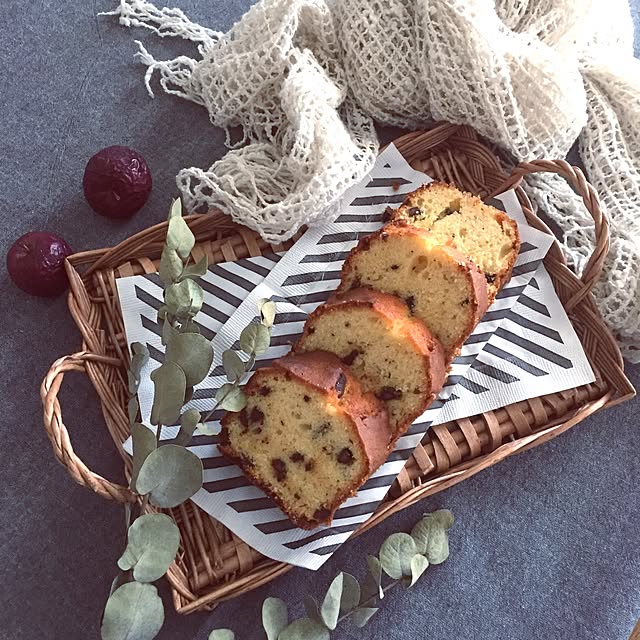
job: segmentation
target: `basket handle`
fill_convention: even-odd
[[[113,483],[93,472],[77,457],[71,444],[68,432],[63,422],[61,408],[57,397],[66,372],[74,371],[87,372],[87,363],[96,362],[116,366],[120,365],[120,360],[85,352],[81,352],[65,356],[55,361],[50,368],[41,385],[40,394],[43,405],[45,430],[53,448],[54,454],[76,482],[91,489],[102,497],[124,503],[135,502],[136,496],[128,487]]]
[[[567,301],[565,308],[569,311],[590,293],[595,283],[599,280],[609,248],[609,222],[601,207],[598,195],[595,189],[588,181],[579,167],[574,166],[563,160],[539,160],[530,162],[522,162],[514,168],[510,176],[492,195],[500,193],[509,189],[519,187],[524,177],[528,174],[546,172],[558,174],[566,179],[582,199],[586,208],[593,218],[595,225],[595,245],[594,250],[583,271],[581,279],[584,286]],[[522,191],[524,198],[529,202],[526,194]]]

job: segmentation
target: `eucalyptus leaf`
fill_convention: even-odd
[[[162,345],[165,346],[170,343],[175,336],[178,335],[178,331],[171,323],[168,317],[165,317],[163,325],[161,340]]]
[[[246,366],[244,362],[235,351],[230,349],[223,352],[222,357],[223,366],[226,374],[229,381],[233,382],[241,379],[246,372]]]
[[[136,482],[141,467],[150,453],[156,449],[157,443],[155,434],[147,427],[139,423],[134,422],[130,427],[133,445],[133,459],[132,466],[131,487],[137,491]]]
[[[189,409],[184,412],[180,418],[181,429],[175,439],[175,443],[181,446],[186,446],[192,438],[193,434],[201,419],[201,413],[195,409]]]
[[[226,629],[218,629],[213,631],[208,635],[208,640],[235,640],[235,635],[232,630]]]
[[[190,385],[187,385],[185,391],[185,395],[183,405],[188,403],[189,402],[193,399],[194,391],[194,387]]]
[[[451,511],[446,509],[441,509],[429,514],[431,518],[440,524],[440,526],[448,530],[453,526],[455,520],[453,515]]]
[[[137,481],[137,491],[142,494],[149,494],[151,503],[162,508],[170,508],[175,507],[187,500],[201,488],[203,480],[203,469],[201,460],[189,450],[177,445],[169,444],[161,447],[152,452],[145,461],[140,470]]]
[[[268,327],[272,327],[274,323],[276,312],[276,304],[272,300],[268,299],[261,299],[258,305],[259,310],[261,315],[262,323],[263,324]]]
[[[119,587],[108,599],[105,607],[101,629],[101,640],[152,640],[159,633],[164,621],[164,611],[162,602],[154,585],[136,582],[130,582]]]
[[[208,640],[235,640],[235,635],[232,630],[226,629],[218,629],[213,631],[208,635]]]
[[[247,400],[245,395],[241,388],[231,383],[226,383],[220,387],[216,393],[215,398],[220,407],[228,411],[235,412],[241,411],[247,405]]]
[[[136,421],[139,409],[139,404],[136,396],[132,396],[129,400],[127,409],[130,425]]]
[[[184,400],[186,387],[186,377],[182,368],[172,361],[165,361],[162,365],[153,371],[150,376],[154,384],[154,395],[150,421],[154,425],[172,425],[178,420]]]
[[[180,544],[180,534],[178,528],[170,517],[164,514],[146,514],[137,518],[128,529],[128,540],[127,547],[118,561],[119,568],[124,571],[133,569],[133,578],[139,582],[152,582],[161,578],[167,571],[174,560]]]
[[[166,239],[166,246],[176,251],[182,259],[186,259],[189,255],[195,244],[195,237],[180,213],[174,213],[177,209],[177,205],[174,203],[169,221],[168,229]]]
[[[180,277],[180,280],[188,278],[193,278],[200,277],[204,276],[207,272],[208,266],[208,258],[205,254],[197,263],[188,266],[184,268]]]
[[[293,622],[284,629],[279,636],[277,640],[330,640],[330,635],[328,629],[324,626],[309,618],[301,618]]]
[[[364,608],[360,608],[354,611],[351,618],[355,626],[359,628],[363,628],[368,622],[371,618],[380,608],[370,608],[366,607]]]
[[[169,216],[168,215],[168,220],[174,217],[178,216],[182,216],[182,202],[180,197],[176,197],[171,204]]]
[[[169,285],[178,281],[183,271],[183,263],[182,259],[178,254],[176,250],[166,245],[165,245],[162,252],[159,269],[159,274],[160,278],[165,285]]]
[[[166,360],[174,363],[180,367],[186,376],[186,385],[191,386],[197,385],[206,377],[210,370],[213,359],[213,348],[211,342],[201,334],[186,333],[182,334],[178,333],[171,339],[166,348]],[[180,401],[184,401],[184,392]]]
[[[165,302],[169,313],[181,319],[187,319],[196,315],[202,307],[204,296],[202,288],[197,283],[190,279],[174,284],[169,285],[165,290]]]
[[[146,346],[138,341],[131,344],[132,355],[128,372],[128,380],[129,392],[133,395],[137,393],[138,388],[140,381],[140,377],[141,371],[148,361],[149,357],[149,352]]]
[[[392,579],[398,579],[405,575],[411,575],[411,560],[416,553],[416,544],[413,538],[409,534],[403,533],[394,533],[385,540],[380,550],[380,561],[383,569]]]
[[[286,627],[288,623],[287,605],[279,598],[270,597],[265,599],[262,608],[262,621],[263,627],[267,636],[267,640],[278,640],[279,635]]]
[[[364,581],[361,591],[361,600],[360,604],[363,604],[371,599],[375,597],[380,599],[384,599],[384,592],[381,585],[382,579],[382,567],[378,558],[374,556],[368,556],[367,560],[369,571]]]
[[[135,374],[130,370],[127,371],[128,389],[129,393],[133,395],[137,393],[140,383],[140,379],[139,375]]]
[[[168,308],[167,306],[163,304],[158,308],[157,313],[157,318],[158,322],[159,322],[163,321],[166,317],[168,312]]]
[[[206,423],[198,423],[195,434],[199,435],[203,435],[208,436],[215,435],[219,432],[219,428],[211,422]]]
[[[248,354],[254,353],[260,355],[266,352],[269,346],[271,336],[269,328],[261,324],[253,323],[244,328],[240,335],[240,346],[243,351]]]
[[[337,623],[340,612],[340,608],[343,588],[344,575],[341,571],[334,579],[330,585],[324,598],[320,608],[321,618],[328,629],[335,630]]]
[[[442,510],[431,514],[426,514],[413,528],[411,534],[415,541],[418,552],[426,556],[430,564],[437,565],[445,561],[449,557],[448,535],[447,530],[453,522],[453,518],[449,511]]]
[[[141,359],[141,364],[139,368],[140,369],[145,365],[149,358],[149,351],[146,345],[140,342],[133,342],[131,345],[132,353],[133,351],[134,356],[139,356]]]
[[[420,554],[416,554],[411,561],[411,574],[410,581],[408,585],[409,587],[413,586],[429,566],[429,561],[425,556]]]
[[[360,601],[361,590],[360,585],[356,578],[350,574],[343,572],[343,585],[340,603],[340,613],[343,614],[357,607]]]

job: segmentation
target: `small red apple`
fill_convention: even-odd
[[[152,180],[150,170],[143,156],[130,148],[122,146],[110,146],[96,153],[87,163],[83,179],[84,194],[89,204],[98,214],[112,218],[125,218],[131,216],[144,206],[152,188]]]
[[[31,232],[24,235],[14,242],[7,255],[7,269],[12,280],[22,290],[33,295],[45,297],[54,297],[66,290],[68,286],[68,280],[64,267],[64,259],[72,253],[71,248],[61,237],[45,232]]]

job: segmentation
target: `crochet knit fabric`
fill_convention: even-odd
[[[146,86],[152,96],[151,79],[157,71],[163,90],[206,107],[213,125],[226,129],[229,153],[206,169],[185,167],[176,178],[188,210],[203,211],[215,206],[274,243],[290,238],[302,225],[325,219],[336,209],[345,190],[369,172],[378,149],[374,121],[416,129],[438,120],[469,125],[520,160],[564,158],[576,140],[588,177],[600,195],[611,224],[611,249],[594,292],[599,306],[629,360],[640,362],[640,61],[633,58],[633,28],[627,0],[261,0],[226,34],[192,23],[180,9],[160,9],[145,0],[122,0],[114,12],[123,26],[149,28],[161,36],[176,36],[196,42],[198,55],[158,61],[140,43],[139,59],[147,65]],[[570,265],[580,274],[594,246],[594,226],[580,199],[559,177],[537,175],[528,179],[531,198],[555,221],[564,234],[560,240]],[[242,137],[233,143],[229,130],[240,126]]]

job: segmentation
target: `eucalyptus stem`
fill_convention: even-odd
[[[160,446],[160,444],[162,429],[163,426],[160,422],[157,426],[156,431],[156,442],[157,446]]]
[[[374,605],[376,600],[379,596],[375,594],[363,601],[355,608],[348,611],[338,618],[338,623],[350,617],[358,608],[367,607],[371,605]],[[383,594],[386,594],[390,590],[396,586],[401,583],[401,579],[396,579],[391,582],[382,589]]]
[[[215,403],[212,409],[202,418],[201,423],[206,424],[212,417],[217,408],[222,401],[226,395],[223,397],[220,402],[215,402]]]

